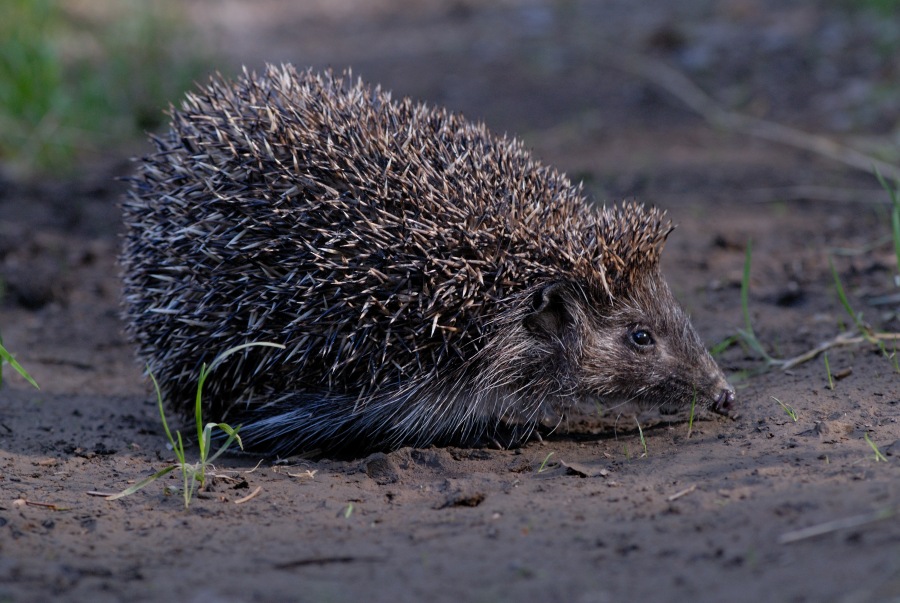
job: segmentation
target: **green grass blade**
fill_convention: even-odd
[[[740,337],[733,335],[726,338],[720,342],[714,345],[709,351],[711,356],[717,357],[737,342]]]
[[[209,370],[206,363],[202,364],[200,372],[195,400],[195,423],[197,431],[197,436],[198,446],[200,450],[200,459],[205,458],[205,450],[203,434],[202,407],[202,392]]]
[[[233,347],[221,353],[210,363],[209,370],[210,372],[230,356],[235,353],[250,347],[271,347],[279,349],[285,349],[285,345],[271,342],[250,342]]]
[[[752,331],[748,331],[745,329],[738,329],[737,332],[747,346],[749,346],[751,350],[762,357],[767,359],[769,356],[762,347],[761,344]]]
[[[875,461],[877,462],[882,461],[887,462],[888,459],[886,457],[880,450],[876,444],[869,438],[868,432],[864,432],[864,438],[865,440],[873,451],[875,455]]]
[[[892,229],[895,251],[897,262],[898,278],[900,278],[900,207],[895,206],[892,211]]]
[[[898,209],[900,209],[900,191],[900,181],[897,182],[897,187],[895,188],[890,185],[876,167],[875,174],[877,179],[882,187],[888,194],[893,206]]]
[[[201,441],[202,445],[200,446],[201,450],[200,460],[201,472],[204,466],[208,463],[208,455],[211,448],[212,432],[212,427],[216,424],[210,423],[205,425],[201,433],[202,433]]]
[[[875,173],[881,186],[888,194],[892,204],[892,229],[898,272],[900,274],[900,179],[898,180],[895,187],[892,187],[885,179],[880,172],[876,168]],[[898,274],[898,282],[900,282],[900,275]]]
[[[228,450],[232,443],[236,441],[242,450],[243,448],[242,442],[237,432],[240,428],[240,426],[234,429],[224,423],[215,424],[211,423],[206,426],[211,429],[214,426],[220,429],[228,435],[227,439],[222,444],[217,451],[207,462],[211,463]]]
[[[174,451],[176,447],[176,442],[171,433],[166,419],[162,395],[158,382],[148,366],[148,373],[154,386],[155,391],[157,398],[159,412],[166,436]]]
[[[643,432],[642,428],[639,422],[636,417],[636,422],[638,427],[639,433],[639,437],[643,450],[643,456],[648,456],[648,449],[646,441]]]
[[[228,441],[231,442],[236,441],[239,447],[243,450],[243,444],[238,432],[241,428],[241,424],[233,428],[229,425],[225,423],[217,423],[216,426],[225,433],[228,437]]]
[[[551,457],[553,456],[554,452],[549,452],[539,467],[537,473],[542,473],[545,469],[548,462]]]
[[[176,432],[177,441],[175,447],[175,453],[180,462],[180,465],[182,469],[182,475],[186,487],[187,485],[187,480],[188,466],[186,462],[186,458],[182,436],[180,432]]]
[[[37,389],[40,389],[37,383],[30,375],[14,358],[3,346],[1,341],[0,344],[0,369],[2,369],[2,362],[6,362],[33,386]],[[0,370],[0,385],[2,385],[2,370]]]
[[[869,328],[864,324],[859,316],[853,309],[847,297],[841,281],[835,268],[833,260],[829,257],[829,262],[835,285],[837,294],[842,305],[847,313],[851,318],[862,336],[871,343],[877,343],[876,339],[872,337]]]
[[[124,490],[116,494],[105,497],[106,500],[115,500],[133,494],[138,491],[177,468],[180,465],[172,465],[159,471]]]
[[[798,415],[796,411],[792,405],[783,402],[774,396],[769,396],[780,405],[784,411],[794,422],[798,422]]]
[[[695,410],[697,399],[697,394],[695,388],[694,391],[691,403],[689,420],[689,424],[687,433],[687,437],[690,438],[695,415]]]
[[[196,484],[196,472],[194,467],[188,465],[185,461],[184,443],[180,432],[176,432],[177,440],[176,454],[178,454],[181,461],[180,465],[182,472],[184,505],[186,510],[189,508],[191,499],[192,499]]]
[[[286,349],[283,344],[268,342],[251,342],[229,348],[217,356],[213,360],[208,366],[204,363],[201,368],[195,401],[195,420],[198,434],[198,441],[200,448],[200,458],[205,459],[208,454],[208,446],[209,442],[205,441],[203,433],[204,428],[204,424],[202,420],[202,393],[205,382],[209,374],[226,359],[230,356],[245,349],[253,347],[270,347],[280,349]]]
[[[749,286],[752,251],[752,239],[747,242],[741,287],[741,302],[743,315],[745,323],[745,330],[752,336],[753,332],[749,309]]]
[[[741,338],[750,348],[764,359],[769,365],[775,362],[774,358],[767,353],[756,336],[752,326],[749,308],[749,290],[750,274],[752,259],[752,241],[748,241],[741,285],[741,301],[742,309],[745,325],[745,329],[739,329],[738,333]]]

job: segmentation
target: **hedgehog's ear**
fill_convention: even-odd
[[[540,288],[532,294],[532,309],[525,317],[523,323],[527,330],[537,335],[548,337],[558,337],[562,335],[564,329],[571,321],[571,315],[567,306],[568,301],[565,296],[564,286],[560,283],[551,283]]]

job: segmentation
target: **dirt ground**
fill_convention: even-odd
[[[7,368],[0,396],[0,601],[610,601],[895,601],[900,599],[900,377],[891,361],[867,343],[832,350],[827,356],[836,381],[830,390],[822,357],[789,370],[763,372],[759,357],[735,345],[718,358],[737,386],[740,417],[685,424],[645,428],[646,453],[628,417],[616,431],[561,433],[516,450],[406,449],[359,459],[262,459],[230,455],[216,466],[233,480],[220,480],[185,512],[173,477],[116,502],[87,494],[118,491],[172,462],[148,384],[120,330],[116,260],[121,182],[131,167],[125,151],[68,180],[0,181],[0,274],[5,287],[0,313],[4,341],[42,386],[37,392]],[[846,330],[849,320],[837,297],[828,260],[832,258],[854,308],[881,331],[900,331],[887,197],[872,176],[821,155],[709,123],[652,77],[622,67],[628,52],[671,66],[730,109],[873,150],[896,134],[900,119],[900,70],[897,21],[847,9],[847,4],[741,0],[687,3],[606,1],[406,2],[193,1],[189,6],[201,32],[214,42],[226,73],[242,62],[259,69],[265,61],[343,68],[403,95],[450,107],[501,132],[519,133],[540,158],[581,180],[600,202],[634,197],[665,208],[679,225],[665,251],[664,272],[706,341],[713,346],[743,327],[740,286],[746,244],[754,241],[750,307],[755,330],[773,356],[797,355]],[[878,461],[865,436],[877,445],[887,461]],[[773,397],[797,410],[793,421]],[[797,531],[819,526],[818,536]]]

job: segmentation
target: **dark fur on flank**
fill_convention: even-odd
[[[217,76],[172,111],[171,131],[155,140],[156,151],[140,162],[124,207],[126,230],[121,258],[126,328],[174,408],[191,409],[200,365],[235,345],[263,341],[284,344],[287,349],[250,348],[227,360],[207,380],[205,417],[243,424],[241,434],[248,448],[275,453],[381,449],[437,443],[477,444],[496,437],[508,445],[526,439],[537,425],[557,422],[575,402],[632,403],[681,410],[692,403],[721,412],[732,406],[734,395],[660,275],[659,257],[671,226],[662,212],[635,204],[596,210],[565,176],[533,159],[517,140],[496,136],[455,114],[400,99],[340,75],[299,72],[284,65],[228,82]]]

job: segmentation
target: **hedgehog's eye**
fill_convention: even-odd
[[[630,336],[632,342],[639,347],[646,347],[654,344],[654,340],[651,334],[647,330],[638,328],[633,331]]]

